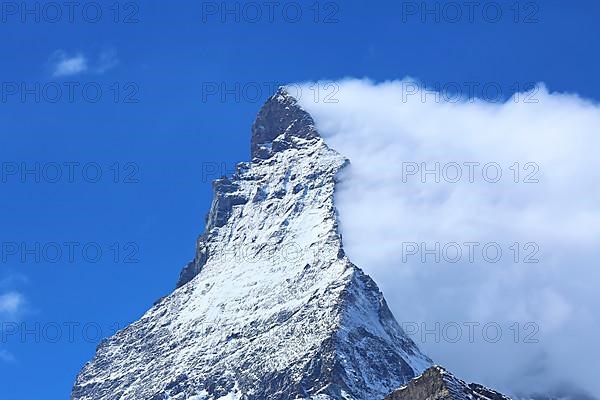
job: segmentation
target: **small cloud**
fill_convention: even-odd
[[[26,305],[25,296],[16,291],[13,290],[0,294],[0,336],[4,337],[3,329],[6,327],[5,323],[9,322],[13,323],[17,322],[23,312]],[[11,286],[15,283],[21,282],[26,282],[26,278],[22,275],[14,274],[6,277],[0,280],[0,289],[7,286]],[[10,352],[0,347],[0,363],[10,363],[16,361],[16,357]]]
[[[5,362],[11,362],[15,361],[15,357],[12,354],[5,350],[0,349],[0,361]]]
[[[54,77],[71,76],[86,72],[88,69],[88,60],[83,54],[79,53],[71,56],[62,51],[57,51],[52,55],[50,62],[52,66]]]
[[[0,313],[14,314],[21,310],[22,306],[26,303],[23,295],[17,292],[9,292],[0,296]]]
[[[63,77],[76,75],[86,73],[91,73],[101,75],[113,68],[119,63],[116,51],[111,48],[101,50],[97,57],[91,57],[83,53],[69,54],[62,50],[54,52],[49,61],[50,68],[52,72],[52,77]]]
[[[98,58],[97,65],[94,67],[94,71],[99,74],[102,74],[111,69],[115,67],[119,62],[115,49],[109,49],[101,52]]]

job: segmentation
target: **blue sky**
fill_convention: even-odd
[[[57,14],[44,3],[25,2],[33,12],[22,16],[22,3],[3,2],[0,18],[0,44],[2,50],[0,100],[1,223],[0,294],[0,374],[4,399],[67,398],[77,371],[91,357],[100,338],[136,319],[160,297],[172,291],[181,268],[193,255],[195,238],[201,233],[212,195],[210,182],[221,170],[226,173],[237,162],[249,159],[249,129],[260,104],[271,94],[269,88],[278,83],[353,77],[382,81],[412,76],[431,86],[474,83],[501,88],[504,97],[535,82],[545,82],[551,91],[574,92],[593,99],[600,98],[600,62],[598,51],[600,4],[594,1],[562,2],[557,1],[519,2],[509,1],[492,2],[503,14],[493,23],[494,9],[483,15],[485,0],[470,19],[466,7],[456,23],[447,2],[437,3],[441,14],[438,23],[434,14],[419,15],[422,2],[281,2],[271,16],[263,2],[254,3],[264,14],[256,21],[248,3],[226,2],[232,11],[238,5],[240,14],[219,14],[222,2],[120,2],[83,3],[71,16],[63,5],[59,22],[50,22]],[[292,22],[299,4],[303,16]],[[98,22],[92,22],[98,10],[103,13]],[[425,2],[435,11],[436,2]]]

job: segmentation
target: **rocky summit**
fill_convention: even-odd
[[[425,371],[422,375],[416,378],[406,385],[386,397],[385,400],[509,400],[511,399],[499,393],[477,384],[468,384],[454,376],[443,368],[438,366],[434,366]]]
[[[78,374],[72,393],[72,400],[144,399],[153,400],[182,399],[205,400],[287,400],[292,399],[345,400],[419,399],[507,399],[484,388],[465,386],[459,381],[457,387],[474,397],[430,397],[440,393],[453,395],[451,383],[440,369],[430,369],[432,362],[403,331],[394,318],[376,284],[345,256],[334,205],[334,192],[337,173],[348,163],[345,158],[328,147],[317,131],[313,120],[284,89],[280,89],[261,109],[252,128],[251,162],[239,164],[233,176],[219,179],[213,183],[214,196],[203,234],[198,238],[195,257],[182,271],[174,292],[158,301],[140,319],[101,343],[95,355]]]

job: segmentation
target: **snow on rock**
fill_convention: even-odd
[[[72,400],[103,399],[287,400],[292,399],[333,400],[380,400],[433,364],[400,328],[375,283],[345,256],[338,228],[333,200],[336,175],[348,160],[329,148],[318,134],[311,116],[298,106],[296,101],[281,88],[262,108],[253,126],[251,163],[240,163],[232,177],[218,179],[213,186],[215,192],[204,233],[199,237],[195,257],[183,270],[175,291],[160,300],[137,321],[101,343],[94,358],[78,374],[72,393]]]
[[[425,371],[422,375],[416,378],[406,385],[400,388],[385,398],[385,400],[488,400],[511,400],[510,398],[478,384],[469,384],[455,377],[440,366],[434,366]]]

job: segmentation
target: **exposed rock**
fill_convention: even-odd
[[[183,270],[175,291],[159,301],[137,321],[101,343],[95,356],[78,374],[71,399],[132,399],[279,400],[302,399],[327,400],[366,400],[381,399],[432,365],[431,361],[400,328],[375,283],[348,259],[343,250],[333,201],[336,176],[348,161],[326,145],[315,129],[313,120],[284,90],[280,90],[262,108],[253,127],[252,146],[252,163],[240,165],[233,177],[218,179],[214,185],[215,194],[207,220],[206,229],[198,240],[195,258]]]
[[[510,398],[490,389],[478,384],[468,384],[457,378],[441,367],[435,366],[425,371],[422,375],[416,378],[403,387],[394,392],[385,398],[385,400],[510,400]]]

